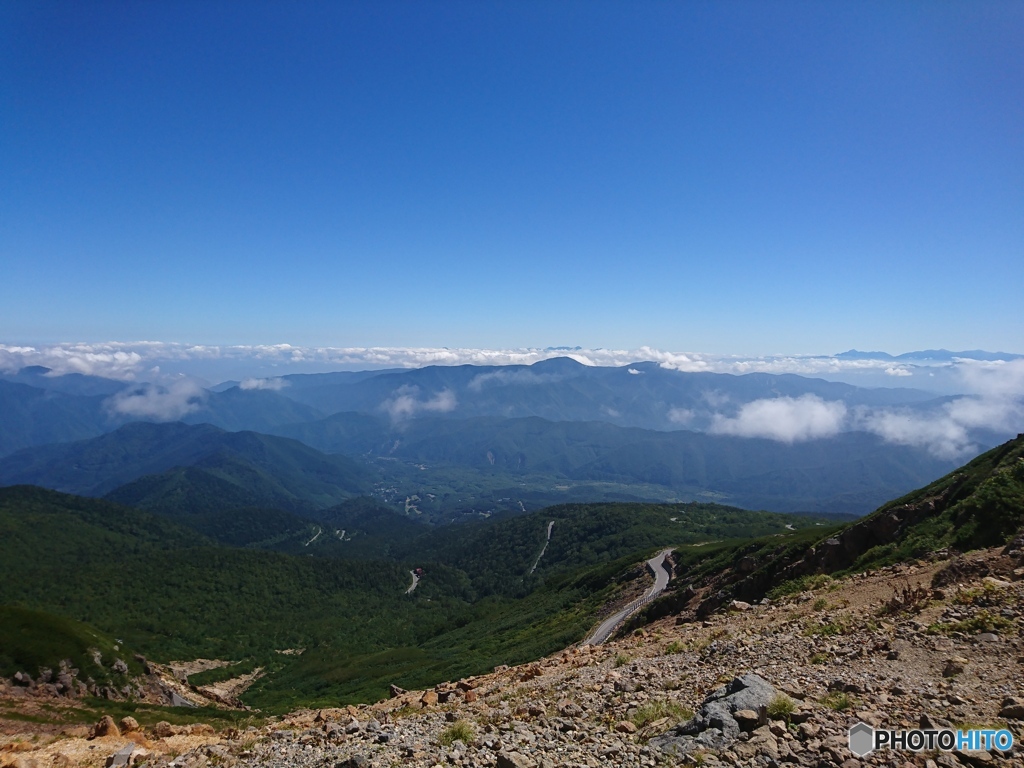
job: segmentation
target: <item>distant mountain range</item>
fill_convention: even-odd
[[[910,388],[868,388],[793,375],[683,372],[646,361],[620,367],[586,366],[566,357],[524,366],[433,366],[415,369],[289,375],[204,389],[191,382],[129,383],[76,374],[57,376],[37,366],[0,379],[0,484],[29,483],[166,511],[176,503],[197,514],[219,509],[279,509],[306,515],[365,492],[403,503],[403,512],[420,511],[410,498],[432,499],[421,508],[489,511],[489,499],[506,498],[505,512],[555,500],[551,494],[567,488],[568,498],[709,499],[756,508],[862,513],[951,469],[969,445],[984,449],[1014,434],[1011,423],[954,425],[957,444],[935,445],[948,432],[936,429],[957,399]],[[903,355],[976,355],[939,350]],[[844,356],[877,355],[850,350]]]
[[[81,495],[100,496],[142,477],[159,475],[173,469],[187,467],[236,487],[245,503],[237,506],[251,506],[262,500],[264,506],[291,506],[300,501],[325,507],[369,489],[368,473],[348,457],[324,454],[294,440],[247,431],[228,432],[208,424],[188,425],[178,422],[159,424],[136,422],[95,438],[23,450],[0,461],[0,485],[32,484]]]
[[[892,355],[886,352],[874,351],[865,352],[852,349],[833,356],[839,359],[870,360],[914,361],[932,361],[951,362],[958,359],[984,361],[1008,361],[1024,358],[1024,355],[1002,352],[989,352],[982,350],[972,350],[956,352],[943,349],[933,350],[924,350]]]
[[[349,374],[290,375],[279,378],[279,394],[328,414],[345,411],[387,415],[396,423],[424,415],[441,418],[503,417],[508,418],[538,417],[551,421],[601,421],[619,426],[661,430],[684,429],[707,430],[716,413],[734,413],[741,404],[764,398],[814,396],[827,400],[841,401],[849,407],[913,405],[935,399],[935,394],[908,388],[871,389],[793,375],[754,373],[743,375],[675,371],[648,361],[617,368],[586,366],[568,358],[557,358],[525,366],[438,366],[355,377]]]

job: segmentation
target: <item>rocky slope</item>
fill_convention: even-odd
[[[847,750],[847,729],[857,721],[884,727],[985,726],[1009,728],[1018,744],[1024,736],[1024,640],[1024,562],[1016,545],[955,557],[943,552],[913,563],[890,566],[838,581],[820,578],[814,589],[786,598],[752,605],[736,602],[701,619],[671,615],[601,647],[573,648],[531,664],[442,685],[431,691],[403,692],[374,705],[292,713],[286,717],[218,733],[207,727],[160,724],[138,729],[128,721],[124,733],[110,720],[91,741],[82,730],[11,720],[12,686],[0,690],[1,736],[0,765],[36,768],[47,766],[140,764],[198,768],[205,766],[442,766],[489,767],[713,765],[779,766],[989,766],[1024,766],[1024,749],[1008,753],[879,751],[860,761]],[[767,711],[735,711],[736,732],[717,742],[706,737],[696,748],[674,727],[689,720],[715,691],[742,675],[756,675],[768,685]]]

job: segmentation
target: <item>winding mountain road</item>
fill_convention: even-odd
[[[546,540],[544,546],[532,566],[529,572],[530,574],[534,573],[550,542],[554,521],[548,523]]]
[[[605,642],[620,623],[637,610],[653,600],[664,591],[670,578],[670,571],[665,561],[673,549],[669,548],[661,551],[655,556],[647,561],[647,566],[655,577],[655,583],[642,597],[636,600],[603,621],[591,635],[583,641],[582,645],[599,645]]]

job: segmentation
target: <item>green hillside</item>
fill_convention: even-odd
[[[975,458],[967,464],[920,489],[888,503],[862,519],[818,534],[810,528],[781,545],[776,539],[726,544],[696,550],[684,547],[676,552],[682,567],[677,586],[694,585],[706,598],[701,607],[695,604],[701,597],[682,599],[682,593],[669,594],[648,608],[650,617],[680,610],[690,601],[689,607],[704,611],[732,597],[750,601],[768,595],[802,590],[811,578],[824,574],[844,574],[911,560],[945,548],[955,552],[1004,544],[1024,527],[1024,434]]]
[[[111,637],[84,623],[45,612],[16,606],[0,605],[0,677],[9,677],[20,671],[27,672],[34,677],[42,667],[58,671],[60,661],[69,661],[71,668],[78,670],[80,679],[91,678],[100,684],[115,681],[123,682],[126,674],[139,674],[141,669],[132,652]],[[128,666],[128,673],[119,673],[112,668],[119,658]]]
[[[0,489],[0,603],[38,610],[91,625],[155,660],[198,657],[253,660],[271,671],[247,696],[251,703],[270,708],[375,698],[384,695],[388,684],[419,686],[545,655],[580,639],[593,625],[598,610],[619,588],[620,578],[658,547],[767,530],[785,538],[794,534],[785,526],[814,524],[813,520],[704,505],[571,505],[511,519],[433,529],[417,525],[368,500],[352,501],[328,511],[315,525],[330,532],[344,525],[351,535],[318,537],[292,554],[221,546],[173,519],[105,501],[24,486]],[[416,591],[407,595],[412,567],[426,571]],[[551,544],[538,562],[548,523],[553,520]],[[305,649],[298,657],[281,655],[280,650]]]
[[[186,425],[178,422],[158,424],[135,422],[93,439],[26,449],[0,461],[0,484],[35,484],[70,493],[99,496],[147,475],[158,474],[180,467],[199,467],[211,474],[233,483],[255,498],[274,501],[273,506],[305,501],[317,506],[329,506],[365,490],[369,483],[365,470],[347,457],[323,454],[297,441],[250,432],[226,432],[210,425]]]

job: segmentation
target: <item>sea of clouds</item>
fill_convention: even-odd
[[[827,438],[849,430],[872,432],[889,442],[924,447],[936,455],[956,460],[976,450],[973,430],[1009,433],[1024,431],[1024,359],[985,361],[966,358],[935,362],[894,363],[893,359],[857,359],[818,355],[785,355],[750,357],[671,352],[648,347],[626,350],[567,348],[479,349],[388,347],[305,347],[290,345],[209,346],[159,342],[112,342],[100,344],[0,345],[0,371],[12,373],[26,366],[46,366],[56,375],[78,373],[135,382],[107,402],[112,412],[131,417],[173,420],[202,408],[211,375],[224,371],[239,372],[241,389],[277,391],[288,385],[281,376],[288,373],[421,367],[428,365],[525,365],[564,356],[590,366],[624,366],[641,361],[654,361],[666,369],[736,374],[759,372],[820,377],[863,385],[913,386],[953,396],[926,412],[919,409],[848,407],[845,403],[813,396],[767,398],[744,403],[729,403],[713,390],[704,394],[712,416],[709,431],[715,434],[768,439],[788,443]],[[459,404],[454,392],[422,392],[414,387],[401,387],[379,406],[395,422],[426,414],[455,412]],[[471,391],[504,384],[543,383],[556,375],[512,369],[482,373],[470,385]],[[669,427],[686,429],[696,413],[683,407],[668,411]]]
[[[48,366],[55,374],[80,373],[127,380],[146,379],[156,370],[202,376],[206,369],[237,370],[238,378],[263,379],[271,368],[279,375],[302,372],[394,368],[415,368],[431,365],[526,365],[558,357],[567,357],[589,366],[622,366],[641,361],[652,361],[671,369],[693,372],[700,371],[739,374],[758,372],[833,377],[873,372],[891,379],[892,385],[909,386],[907,378],[932,376],[950,365],[920,366],[894,362],[890,359],[852,359],[826,355],[774,355],[758,357],[671,352],[646,346],[631,349],[537,348],[499,349],[390,347],[311,347],[286,344],[264,345],[197,345],[169,342],[140,341],[136,342],[66,343],[39,345],[0,344],[0,371],[14,371],[30,365]]]

